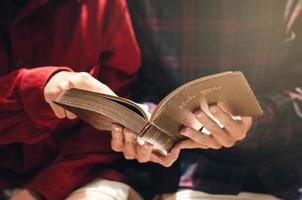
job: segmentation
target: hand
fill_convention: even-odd
[[[34,192],[27,189],[24,189],[22,190],[13,196],[10,200],[39,200],[44,199],[41,196]]]
[[[166,167],[171,166],[178,157],[181,149],[177,146],[172,149],[167,155],[161,152],[152,145],[146,142],[144,142],[136,136],[128,129],[122,126],[117,124],[113,124],[112,129],[112,137],[111,146],[114,151],[119,152],[123,152],[125,159],[137,159],[141,163],[149,162],[149,161],[160,164]]]
[[[241,117],[241,119],[234,119],[230,113],[225,110],[228,110],[218,105],[214,105],[209,107],[210,114],[206,114],[207,112],[201,109],[195,112],[195,116],[211,134],[205,134],[201,132],[189,127],[183,127],[180,131],[181,134],[188,137],[190,139],[182,141],[180,144],[180,148],[201,148],[206,149],[208,148],[219,149],[222,147],[230,147],[234,145],[238,141],[243,139],[246,135],[252,124],[252,117]],[[219,126],[209,115],[213,115],[224,127]]]
[[[72,119],[76,118],[76,115],[63,109],[63,108],[53,103],[53,102],[60,94],[64,90],[72,88],[86,89],[87,90],[113,95],[115,94],[108,86],[100,82],[88,73],[84,72],[69,72],[63,71],[57,73],[50,78],[44,89],[44,94],[45,100],[51,107],[55,114],[59,118],[63,118],[68,117],[66,118]]]

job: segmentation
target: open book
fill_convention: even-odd
[[[241,72],[223,72],[194,80],[179,87],[166,96],[157,106],[152,115],[149,114],[136,103],[128,99],[74,88],[62,92],[55,102],[75,114],[80,118],[100,130],[111,130],[112,122],[116,122],[133,131],[139,137],[165,151],[169,151],[177,141],[184,140],[184,136],[180,135],[179,131],[182,126],[189,126],[199,130],[203,125],[195,118],[193,112],[204,105],[222,103],[226,105],[235,116],[256,116],[262,114],[262,110],[257,101],[249,85],[244,76]]]

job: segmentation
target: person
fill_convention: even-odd
[[[140,53],[131,24],[127,6],[125,1],[98,0],[94,1],[56,0],[52,1],[44,0],[5,0],[0,2],[0,159],[0,199],[23,200],[35,200],[40,199],[57,200],[66,198],[70,200],[83,199],[140,199],[139,195],[126,184],[122,183],[126,181],[117,163],[121,156],[112,151],[110,144],[112,134],[96,130],[75,117],[76,116],[53,103],[57,96],[65,89],[75,87],[115,95],[130,97],[132,85],[137,76],[140,64]]]
[[[121,126],[117,127],[114,134],[125,137],[117,141],[118,147],[114,150],[123,152],[128,159],[136,159],[142,162],[153,161],[172,168],[163,169],[162,178],[158,182],[162,193],[175,191],[186,188],[206,193],[203,199],[218,197],[210,194],[230,194],[233,199],[240,198],[237,194],[243,191],[255,193],[267,193],[283,199],[301,199],[300,189],[302,182],[302,161],[300,152],[302,140],[301,135],[301,101],[302,97],[301,86],[301,19],[301,11],[302,1],[298,0],[276,1],[269,0],[263,1],[247,1],[237,0],[215,1],[210,0],[170,1],[146,1],[135,2],[129,0],[130,8],[132,4],[134,14],[146,18],[145,23],[137,24],[149,29],[162,63],[176,78],[180,84],[201,76],[224,71],[240,70],[245,74],[263,109],[264,113],[260,118],[254,119],[246,118],[242,121],[234,121],[229,113],[217,105],[210,107],[213,113],[226,127],[221,130],[201,109],[194,114],[212,134],[208,136],[186,126],[180,131],[189,139],[176,145],[175,149],[183,149],[178,159],[179,152],[168,155],[161,161],[154,159],[152,151],[148,151],[142,156],[134,139],[132,150],[125,152],[125,148],[129,149],[131,142],[125,143],[129,135],[124,133],[129,131]]]

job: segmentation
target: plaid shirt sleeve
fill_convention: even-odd
[[[302,79],[302,61],[300,53],[302,49],[301,28],[301,0],[268,0],[264,1],[234,0],[217,1],[209,0],[164,0],[145,0],[140,11],[147,20],[145,25],[152,33],[155,45],[162,63],[176,78],[180,84],[202,76],[224,71],[242,71],[245,75],[260,102],[265,114],[254,121],[254,125],[248,135],[243,141],[231,148],[217,151],[211,150],[198,150],[184,151],[179,161],[180,173],[180,179],[177,184],[179,188],[186,187],[212,193],[237,193],[243,190],[249,190],[274,194],[280,197],[293,199],[298,195],[297,191],[302,182],[302,160],[299,154],[302,142],[301,93]],[[254,189],[253,185],[260,186]]]

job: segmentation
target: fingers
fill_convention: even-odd
[[[180,143],[180,147],[183,148],[205,148],[203,149],[209,148],[218,149],[222,147],[222,146],[216,139],[216,138],[211,135],[204,134],[200,132],[188,127],[185,127],[180,130],[180,134],[186,136],[192,140],[185,140]]]
[[[211,132],[211,136],[216,139],[218,143],[225,147],[229,147],[233,145],[234,144],[234,140],[232,136],[227,132],[226,133],[225,129],[220,128],[220,126],[204,113],[200,111],[199,111],[195,113],[195,117],[200,121],[201,121],[206,128]],[[216,117],[215,113],[211,113],[215,116]],[[216,119],[220,120],[219,118]],[[211,108],[210,109],[211,111]]]
[[[230,114],[224,111],[224,110],[217,106],[211,106],[209,110],[224,126],[224,127],[226,130],[225,132],[229,134],[231,138],[232,138],[235,140],[239,140],[244,138],[246,134],[246,133],[242,124],[241,120],[234,120]]]
[[[65,112],[63,108],[51,102],[49,104],[52,109],[54,112],[56,116],[57,117],[61,119],[66,117],[65,114]]]
[[[179,146],[175,146],[167,155],[157,154],[151,154],[150,159],[151,161],[162,165],[162,166],[169,167],[176,161],[179,156],[180,152],[180,150]]]
[[[194,114],[197,120],[199,120],[204,126],[211,134],[209,135],[203,134],[203,133],[192,128],[185,127],[180,130],[181,134],[186,136],[190,139],[180,142],[180,148],[199,148],[208,149],[206,148],[218,149],[222,147],[230,147],[234,145],[238,140],[242,140],[246,135],[251,126],[252,122],[252,118],[248,117],[234,118],[227,109],[221,108],[217,105],[213,105],[208,108],[207,112],[210,112],[210,115],[209,115],[201,110],[196,111]],[[215,117],[215,120],[212,118]],[[216,122],[219,121],[219,123]]]
[[[55,114],[58,118],[65,118],[65,112],[63,108],[53,103],[53,100],[59,96],[59,95],[62,91],[63,90],[59,87],[56,87],[51,89],[47,92],[49,93],[45,93],[45,99],[48,104],[49,102],[50,107],[51,107]]]
[[[112,129],[112,136],[111,145],[113,150],[118,152],[122,152],[123,153],[125,158],[128,159],[136,159],[140,162],[148,162],[150,159],[150,153],[151,155],[153,149],[152,145],[148,144],[149,143],[139,144],[138,139],[134,133],[133,133],[128,129],[121,126],[117,124],[113,124]]]
[[[210,110],[216,118],[224,124],[224,130],[232,137],[235,142],[242,139],[247,136],[246,135],[248,131],[251,127],[252,123],[252,117],[247,116],[245,117],[233,117],[230,113],[230,112],[225,110],[224,108],[220,108],[219,106],[212,106],[211,105]]]
[[[253,118],[248,116],[246,117],[242,117],[240,121],[239,121],[241,128],[242,129],[246,129],[244,130],[248,131],[252,125],[253,119]]]
[[[137,158],[136,158],[140,163],[144,163],[150,161],[150,158],[152,153],[153,147],[152,145],[148,143],[144,143],[143,145],[137,145],[137,149],[136,150],[137,154]]]
[[[124,150],[123,152],[126,159],[135,159],[136,157],[136,148],[138,144],[137,145],[136,137],[129,129],[125,128],[124,128],[123,132],[125,141],[124,146]]]
[[[207,149],[211,147],[208,145],[202,144],[198,142],[193,141],[195,140],[188,139],[187,140],[181,141],[179,144],[180,148],[183,149],[197,149],[195,148]]]
[[[113,95],[117,96],[116,95],[108,86],[102,83],[86,72],[78,72],[80,73],[75,73],[71,76],[70,76],[66,79],[66,83],[63,83],[68,87],[64,89],[75,88],[76,88],[88,90],[98,92]]]
[[[117,152],[122,152],[124,144],[124,137],[122,131],[123,131],[123,127],[117,124],[113,124],[112,126],[112,130],[111,135],[112,135],[111,144],[112,149]]]
[[[178,157],[180,151],[180,147],[174,148],[169,154],[165,155],[154,149],[153,145],[146,142],[140,142],[137,136],[128,129],[121,126],[117,124],[113,124],[112,129],[112,136],[111,145],[113,150],[119,152],[123,152],[125,159],[137,159],[139,163],[152,162],[157,163],[167,167],[172,165]]]
[[[61,94],[62,91],[72,88],[76,88],[83,89],[112,95],[116,95],[108,86],[102,83],[96,79],[88,73],[84,72],[69,72],[63,71],[57,73],[50,78],[46,85],[44,89],[44,94],[45,100],[50,106],[58,118],[64,118],[66,117],[70,119],[74,119],[77,117],[72,112],[67,111],[52,102]]]

